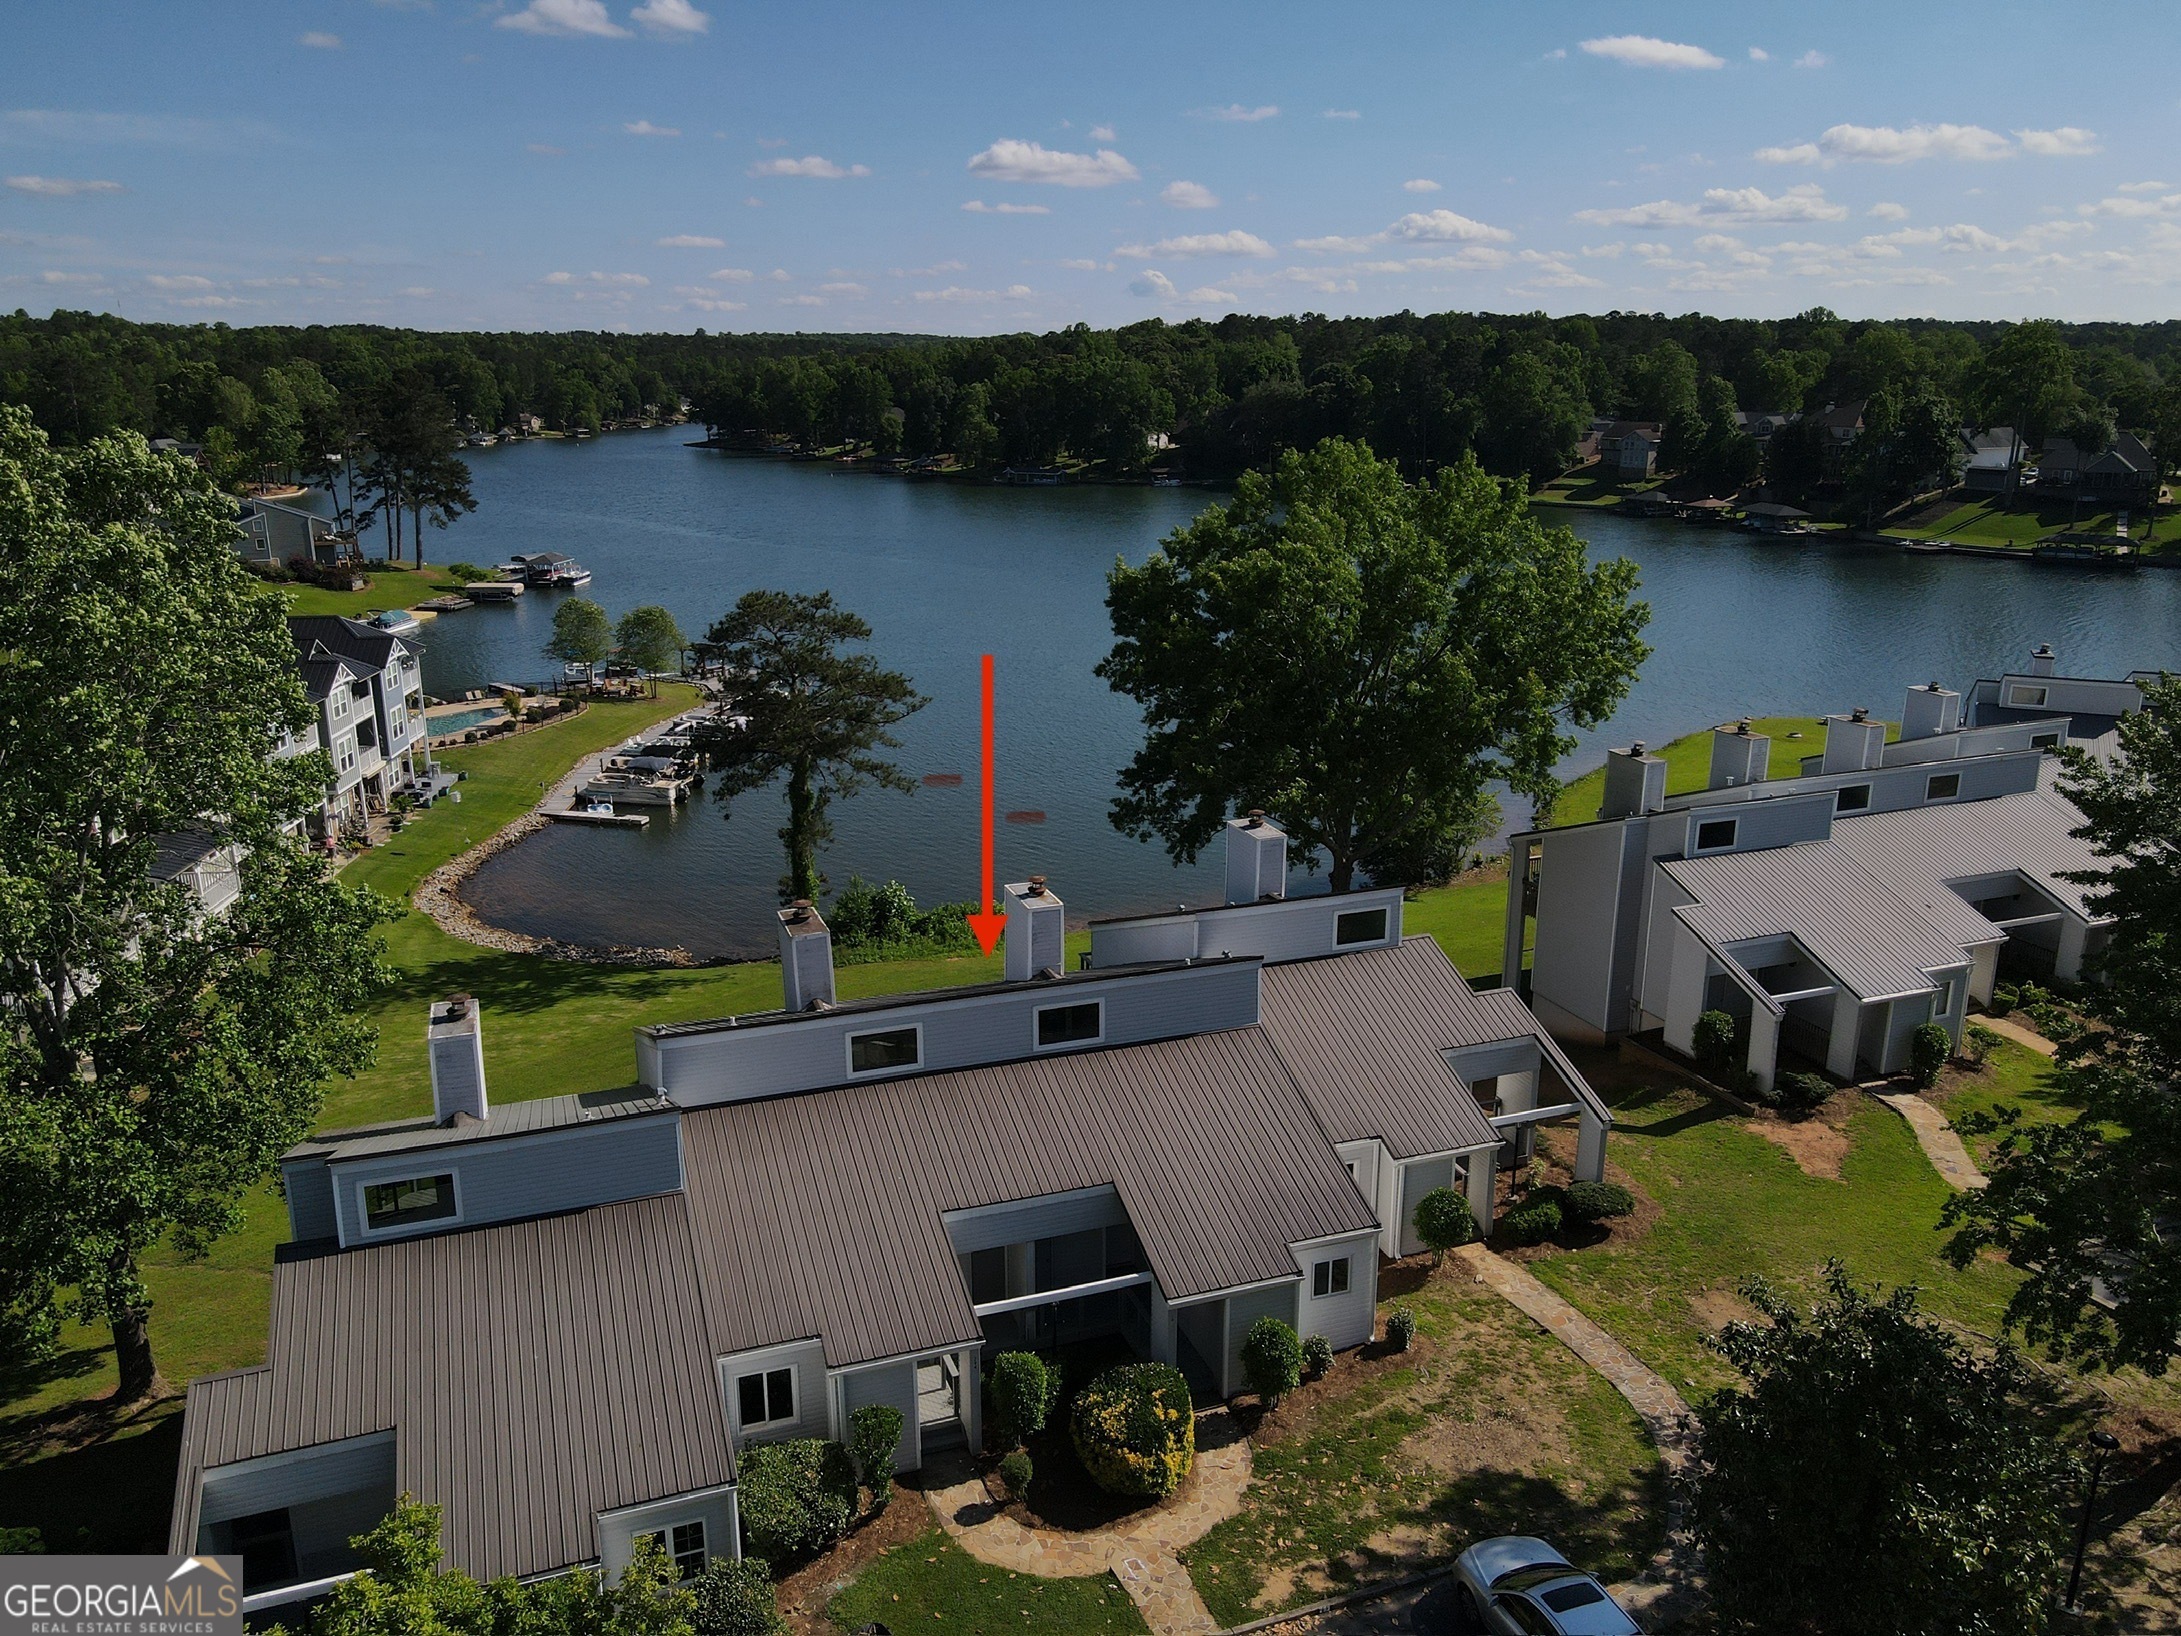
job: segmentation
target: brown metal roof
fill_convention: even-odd
[[[1498,1141],[1471,1093],[1442,1057],[1445,1050],[1532,1036],[1537,1025],[1512,993],[1517,1018],[1486,996],[1475,993],[1434,940],[1415,936],[1392,948],[1359,951],[1267,967],[1262,975],[1262,1024],[1326,1132],[1337,1142],[1377,1137],[1396,1157],[1409,1158],[1493,1145]]]
[[[730,1481],[734,1467],[704,1319],[688,1296],[697,1281],[686,1206],[676,1195],[570,1214],[283,1262],[275,1267],[268,1367],[200,1380],[189,1387],[172,1536],[177,1551],[195,1550],[200,1478],[207,1467],[389,1429],[396,1431],[396,1486],[441,1506],[448,1561],[478,1577],[545,1572],[596,1557],[596,1512]]]
[[[314,1135],[287,1151],[283,1159],[322,1157],[338,1160],[506,1138],[675,1110],[667,1098],[645,1087],[635,1087],[496,1103],[489,1106],[487,1118],[444,1125],[427,1116]]]
[[[1378,1225],[1263,1030],[1254,1027],[1115,1049],[1076,1053],[694,1111],[684,1116],[685,1170],[713,1345],[722,1353],[822,1334],[829,1364],[840,1366],[977,1340],[979,1334],[942,1213],[1111,1183],[1118,1191],[1161,1289],[1174,1301],[1298,1273],[1290,1244]]]

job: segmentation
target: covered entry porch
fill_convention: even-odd
[[[1116,1189],[1107,1185],[949,1213],[945,1220],[987,1351],[1052,1349],[1116,1337],[1143,1357],[1156,1355],[1155,1333],[1165,1314],[1142,1249]]]

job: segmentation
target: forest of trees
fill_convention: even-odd
[[[1080,462],[1117,475],[1177,461],[1195,476],[1225,477],[1334,435],[1365,442],[1413,479],[1471,452],[1492,473],[1541,481],[1566,469],[1591,418],[1620,415],[1665,425],[1664,464],[1728,487],[1757,475],[1756,451],[1734,423],[1736,410],[1792,411],[1877,399],[1895,471],[1941,426],[2012,424],[2032,439],[2061,431],[2092,448],[2118,428],[2149,434],[2175,425],[2181,394],[2181,321],[2144,325],[1846,320],[1819,308],[1781,321],[1615,313],[1599,316],[1400,314],[1380,318],[1246,317],[965,339],[895,335],[437,334],[356,326],[306,328],[148,325],[87,313],[0,317],[0,400],[22,402],[62,446],[120,427],[204,443],[207,463],[223,481],[276,470],[329,482],[329,456],[378,448],[404,414],[446,430],[492,430],[533,414],[555,429],[588,428],[689,405],[714,430],[916,457],[944,454],[969,467]],[[404,509],[441,503],[423,459],[402,487]],[[1793,488],[1795,439],[1775,451]]]

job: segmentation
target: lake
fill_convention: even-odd
[[[910,775],[961,774],[961,787],[867,792],[833,806],[834,840],[822,859],[831,883],[897,877],[924,903],[976,893],[978,656],[996,656],[996,805],[1046,818],[998,830],[999,878],[1048,873],[1074,918],[1202,902],[1220,892],[1216,854],[1186,870],[1113,829],[1106,816],[1115,776],[1139,741],[1135,708],[1090,674],[1110,644],[1103,579],[1116,557],[1140,562],[1168,532],[1223,496],[1202,490],[1091,486],[1045,489],[927,483],[687,448],[693,429],[668,428],[578,441],[541,440],[471,453],[478,512],[426,541],[431,558],[491,564],[518,550],[564,550],[595,571],[586,593],[615,616],[640,603],[667,605],[693,639],[746,589],[828,590],[870,623],[879,661],[907,673],[932,702],[903,726],[898,761]],[[2057,645],[2065,672],[2097,675],[2171,663],[2181,619],[2181,572],[2108,577],[1882,549],[1755,541],[1742,534],[1560,510],[1546,516],[1575,528],[1596,554],[1639,563],[1655,652],[1621,712],[1569,759],[1573,771],[1633,737],[1655,742],[1740,714],[1816,713],[1862,705],[1894,718],[1906,687],[1934,679],[1955,687],[2022,661],[2039,640]],[[681,945],[702,957],[771,950],[782,803],[763,793],[744,798],[728,822],[708,797],[634,832],[555,826],[488,861],[464,893],[485,919],[514,929],[578,941]],[[541,652],[560,593],[534,593],[511,605],[473,608],[425,625],[425,686],[442,698],[495,681],[539,681],[555,669]]]

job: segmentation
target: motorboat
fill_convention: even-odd
[[[412,613],[405,609],[388,609],[371,615],[368,622],[381,631],[398,636],[412,635],[421,630],[421,621]]]

